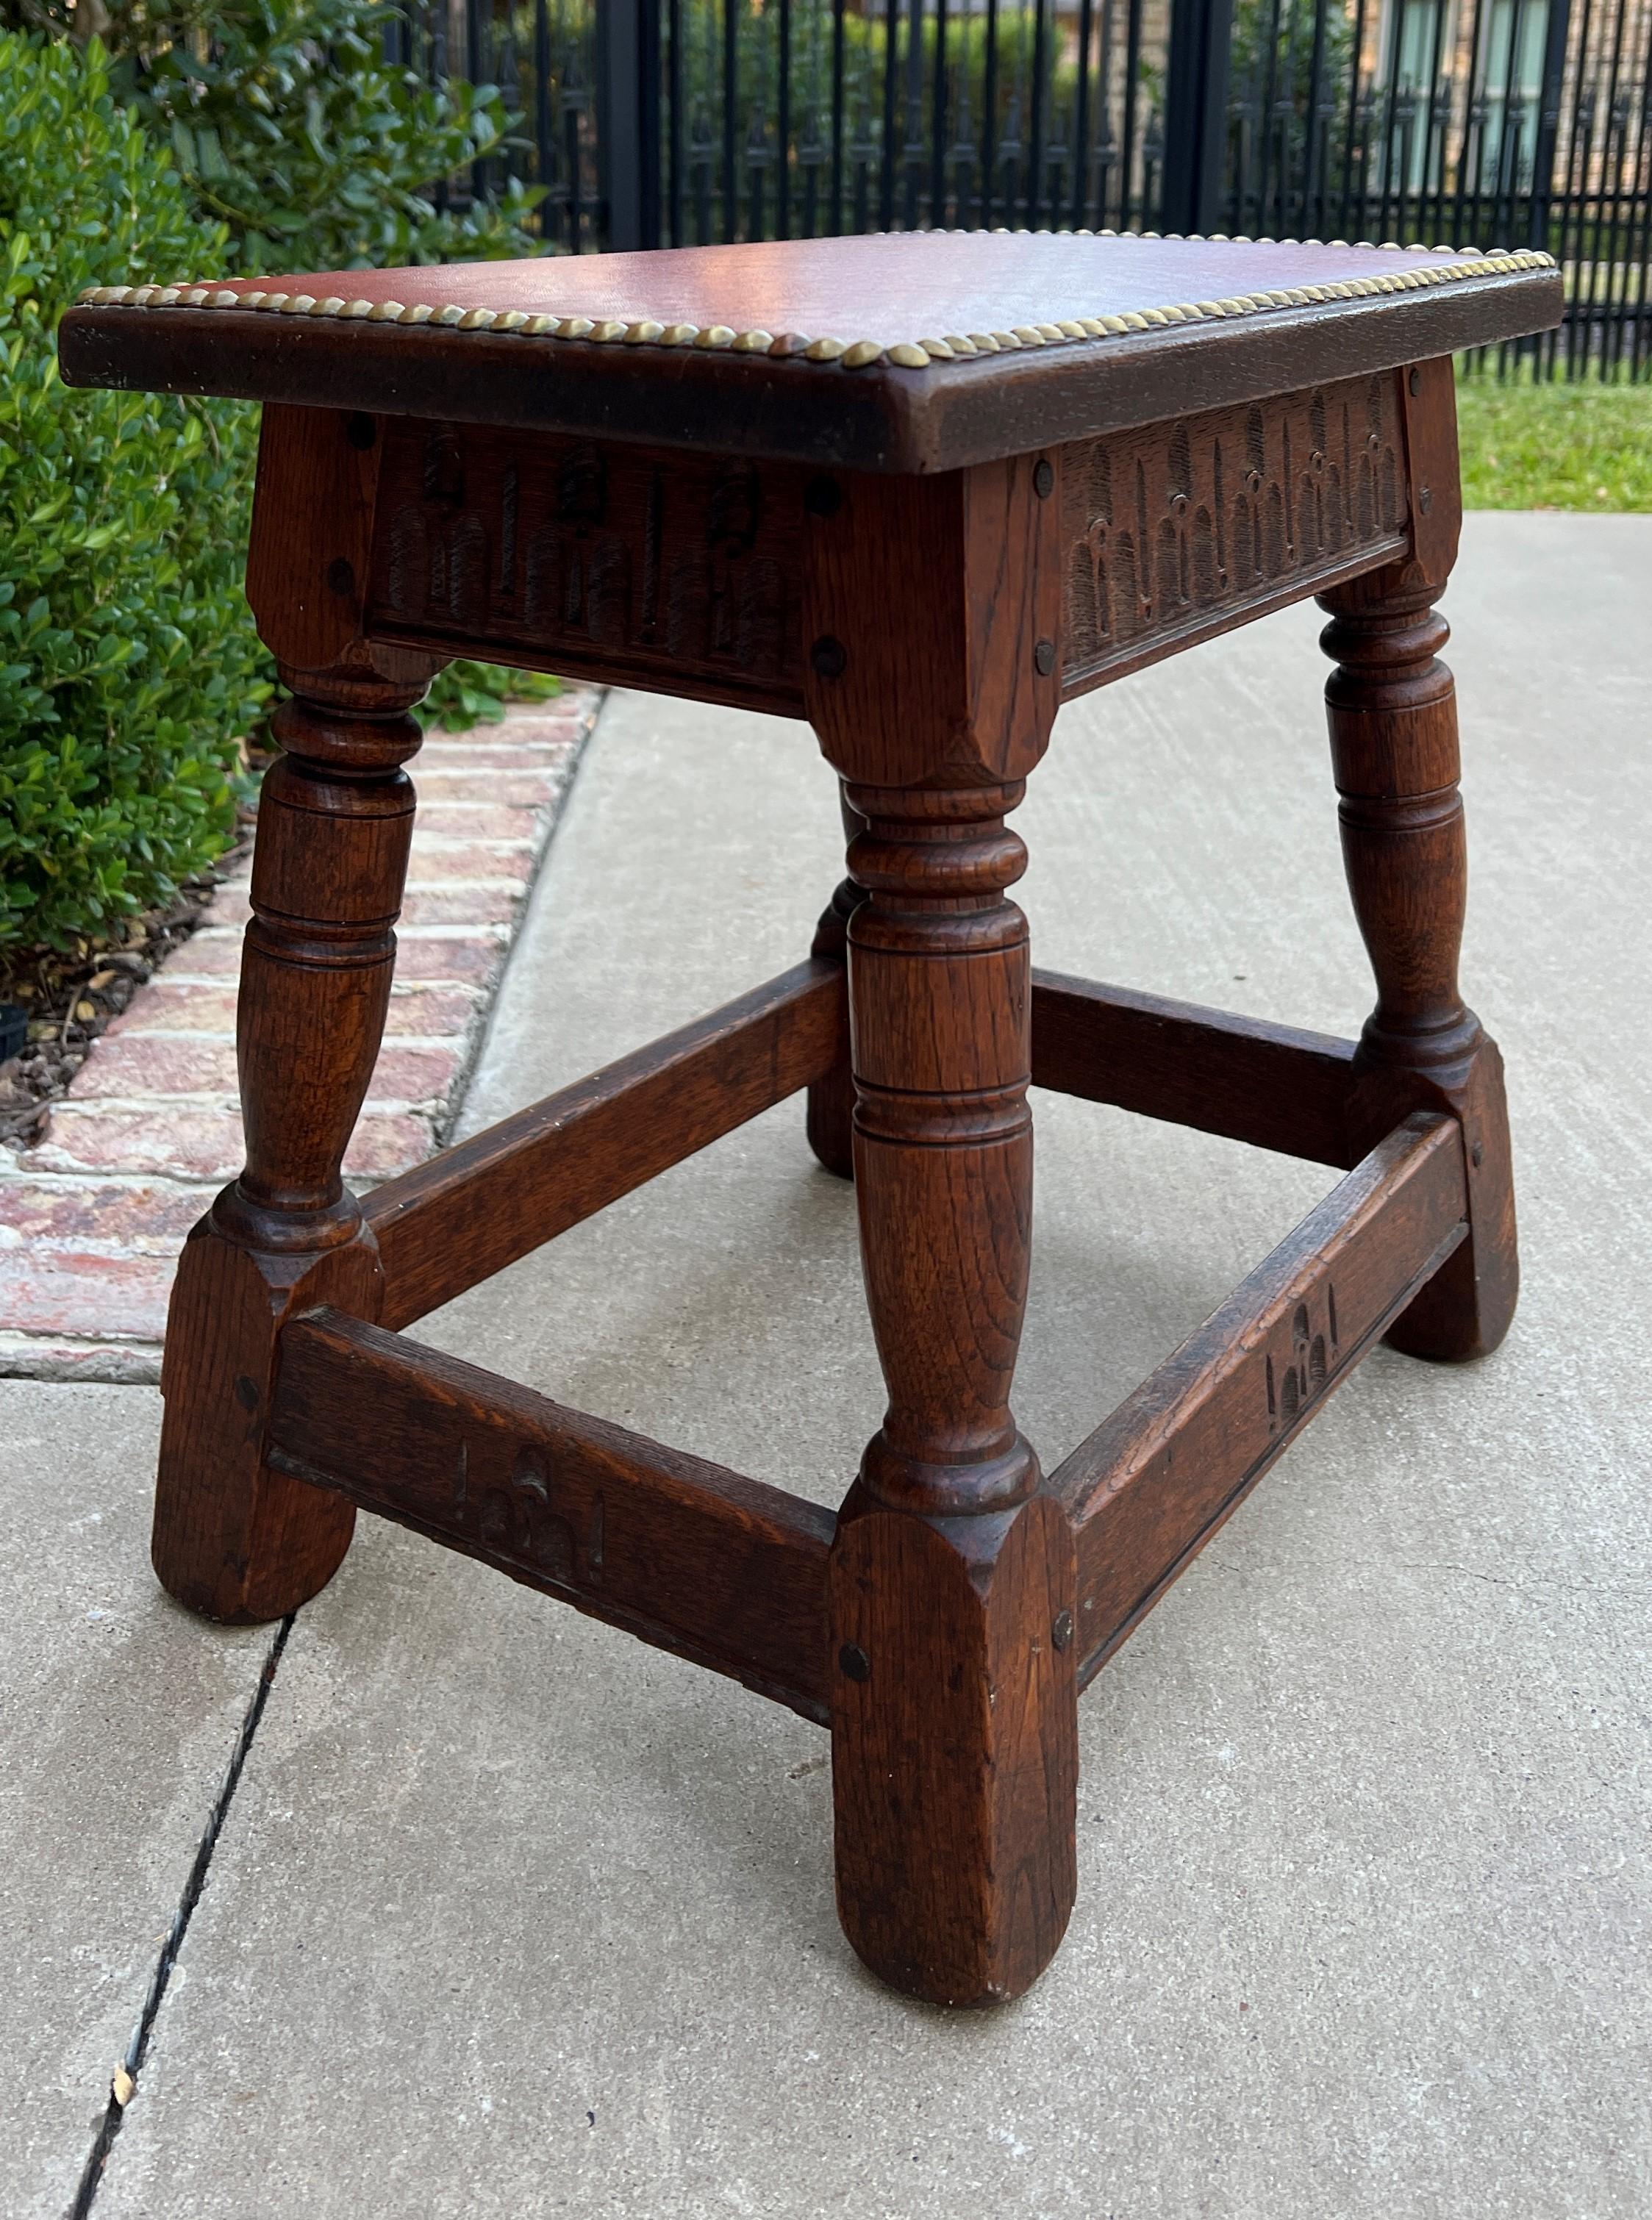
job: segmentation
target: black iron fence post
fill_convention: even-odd
[[[1166,86],[1162,211],[1163,229],[1187,234],[1205,234],[1217,229],[1225,181],[1230,49],[1233,26],[1233,0],[1172,0]]]
[[[1531,177],[1528,245],[1536,250],[1549,246],[1549,233],[1571,18],[1570,0],[1549,0],[1545,47]]]
[[[596,10],[598,145],[602,191],[607,210],[606,245],[614,251],[658,246],[661,236],[661,32],[659,0],[602,0]]]

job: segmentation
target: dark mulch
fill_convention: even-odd
[[[228,851],[210,872],[184,883],[167,908],[128,920],[117,937],[78,956],[40,950],[0,976],[0,1003],[22,1007],[28,1019],[28,1043],[21,1053],[0,1064],[0,1144],[28,1146],[40,1138],[50,1104],[65,1094],[94,1041],[141,986],[194,932],[215,890],[244,857],[251,832],[248,826],[240,845]]]

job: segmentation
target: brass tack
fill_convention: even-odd
[[[1169,320],[1163,310],[1159,309],[1148,309],[1140,312],[1142,317],[1147,324],[1156,327],[1163,326],[1168,323]]]
[[[774,335],[764,330],[753,329],[739,334],[733,342],[734,351],[751,352],[766,352],[772,346]]]
[[[887,349],[887,359],[894,365],[909,369],[920,369],[929,367],[930,357],[923,346],[910,343],[900,343]]]
[[[715,351],[732,348],[736,335],[732,328],[723,325],[714,325],[700,330],[694,343],[699,348]]]
[[[1043,332],[1037,327],[1025,326],[1012,327],[1013,338],[1023,346],[1039,346],[1044,343]]]
[[[622,321],[606,319],[594,322],[587,336],[593,344],[608,344],[624,340],[627,327]]]
[[[1063,338],[1070,340],[1080,340],[1088,335],[1082,321],[1068,319],[1061,321],[1055,327]]]
[[[841,366],[847,370],[855,370],[868,366],[878,360],[884,352],[881,344],[866,339],[848,346],[840,358]]]
[[[1013,330],[994,332],[991,335],[1001,351],[1016,351],[1022,344],[1019,333]]]
[[[767,352],[775,358],[789,358],[805,355],[810,342],[807,335],[797,333],[789,333],[776,335]]]
[[[284,301],[282,312],[285,314],[309,315],[316,307],[315,298],[304,293],[288,296]]]
[[[1128,331],[1131,327],[1122,315],[1110,315],[1099,320],[1107,334],[1114,334]]]
[[[992,354],[1001,351],[997,337],[989,334],[973,334],[969,335],[969,343],[976,352]]]
[[[1046,342],[1058,343],[1063,339],[1078,334],[1068,333],[1060,323],[1044,323],[1033,327]]]
[[[183,296],[185,304],[196,307],[205,305],[210,297],[208,290],[203,287],[196,287],[189,290]]]
[[[594,327],[590,319],[575,316],[558,320],[555,326],[556,335],[566,340],[582,339],[587,336]]]
[[[917,345],[930,359],[944,361],[954,359],[957,352],[945,340],[934,338],[926,338],[917,341]]]
[[[663,327],[659,334],[658,343],[666,346],[678,346],[691,344],[697,337],[699,327],[691,323],[674,322]]]
[[[458,328],[467,330],[490,328],[496,321],[496,312],[483,309],[471,309],[458,320]]]
[[[1142,331],[1151,327],[1147,314],[1144,312],[1126,312],[1120,320],[1124,328],[1127,331]]]
[[[497,317],[494,328],[497,330],[513,334],[521,331],[529,320],[524,311],[508,311]]]
[[[452,327],[463,321],[465,311],[457,304],[449,303],[432,311],[432,320],[439,326]]]
[[[805,352],[807,359],[822,362],[832,362],[838,360],[845,352],[845,344],[838,340],[828,337],[813,340]]]
[[[631,345],[651,344],[658,340],[664,327],[658,321],[645,319],[627,324],[624,333],[625,342]]]
[[[165,307],[176,304],[180,298],[180,290],[174,286],[168,286],[159,290],[154,293],[151,305],[157,307]]]
[[[358,298],[347,302],[341,312],[346,319],[365,319],[371,316],[373,304],[366,299]]]
[[[265,292],[258,303],[261,310],[267,313],[281,313],[285,310],[290,296],[284,292]]]
[[[945,334],[943,342],[956,357],[969,358],[978,352],[973,341],[961,334]]]
[[[435,311],[429,303],[417,303],[404,309],[397,321],[404,325],[417,326],[431,321]]]
[[[369,310],[369,320],[399,321],[407,313],[404,305],[394,300],[385,300],[374,304]]]
[[[325,318],[335,318],[342,313],[345,304],[342,296],[332,296],[314,302],[309,313],[315,316]]]
[[[559,319],[547,313],[540,312],[529,315],[524,327],[525,334],[532,336],[553,336],[559,331]]]
[[[1079,320],[1080,327],[1086,336],[1093,339],[1104,335],[1106,327],[1102,319],[1096,317],[1088,317]]]

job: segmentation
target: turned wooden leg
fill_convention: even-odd
[[[1032,1191],[1029,963],[1025,917],[1003,895],[1024,869],[1023,845],[1002,823],[1020,785],[951,793],[851,788],[849,800],[868,821],[851,849],[852,879],[868,892],[848,927],[855,1086],[854,1151],[866,1288],[890,1401],[841,1516],[832,1564],[834,1787],[839,1913],[848,1936],[866,1963],[891,1985],[938,2004],[982,2005],[1020,1993],[1058,1946],[1075,1893],[1075,1548],[1064,1512],[1041,1490],[1038,1459],[1015,1426],[1008,1404],[1026,1293]]]
[[[826,1169],[845,1179],[853,1178],[852,1120],[855,1097],[851,1063],[847,1060],[807,1089],[806,1112],[806,1135],[814,1154]],[[847,875],[836,887],[832,900],[820,919],[811,949],[813,957],[843,963],[846,961],[848,921],[864,897],[864,890]],[[846,844],[851,844],[864,826],[864,820],[848,801],[846,786],[840,781],[840,807]]]
[[[413,787],[401,767],[422,737],[408,708],[423,689],[347,678],[327,699],[290,700],[277,714],[274,733],[286,751],[264,780],[239,1007],[238,1048],[247,1165],[189,1238],[171,1302],[162,1383],[165,1403],[153,1536],[153,1562],[163,1583],[181,1603],[218,1620],[245,1623],[283,1615],[314,1594],[333,1574],[350,1542],[354,1509],[345,1499],[271,1469],[263,1443],[281,1324],[297,1309],[325,1302],[367,1319],[377,1316],[382,1279],[376,1249],[340,1177],[341,1163],[376,1061],[388,1001],[414,806]]]
[[[1450,1109],[1464,1127],[1471,1234],[1402,1313],[1387,1337],[1397,1348],[1423,1357],[1461,1361],[1488,1353],[1504,1338],[1517,1302],[1518,1264],[1508,1130],[1500,1055],[1459,994],[1457,969],[1466,901],[1467,863],[1453,676],[1437,656],[1449,635],[1433,603],[1441,586],[1410,569],[1367,574],[1320,600],[1332,617],[1321,642],[1337,666],[1326,688],[1347,879],[1377,982],[1377,1002],[1359,1043],[1356,1146],[1368,1147],[1411,1111],[1425,1106]]]

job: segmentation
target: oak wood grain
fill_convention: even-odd
[[[1361,1151],[1350,1151],[1350,1123],[1355,1081],[1355,1044],[1318,1033],[1035,969],[1032,975],[1032,1079],[1035,1085],[1317,1162],[1348,1168]]]
[[[396,1521],[652,1643],[732,1677],[822,1724],[826,1718],[826,1581],[834,1516],[779,1490],[583,1413],[342,1313],[321,1307],[284,1329],[271,1431],[270,1463],[281,1473]]]
[[[892,1986],[933,2004],[982,2007],[1018,1996],[1057,1949],[1076,1892],[1075,1651],[1059,1623],[1073,1624],[1074,1538],[1060,1506],[1042,1494],[1006,1514],[934,1524],[851,1499],[832,1562],[833,1743],[838,1903],[842,1924],[864,1962]]]
[[[1417,1290],[1463,1240],[1465,1195],[1462,1139],[1454,1119],[1418,1112],[1381,1141],[1171,1357],[1070,1455],[1050,1480],[1077,1530],[1080,1684],[1085,1683],[1131,1633]]]
[[[264,778],[237,1011],[237,1051],[247,1162],[186,1246],[173,1295],[162,1379],[165,1403],[152,1547],[159,1577],[177,1599],[219,1619],[265,1619],[296,1608],[330,1578],[351,1537],[347,1508],[268,1468],[265,1450],[276,1336],[296,1304],[330,1297],[374,1316],[383,1288],[376,1248],[341,1175],[341,1163],[378,1052],[391,981],[415,799],[403,768],[422,738],[410,711],[437,664],[369,644],[359,634],[359,593],[371,522],[378,450],[375,427],[334,412],[272,408],[263,426],[248,582],[261,632],[294,695],[277,710],[271,730],[284,753]]]
[[[486,655],[508,663],[796,715],[801,699],[801,547],[810,474],[800,466],[525,431],[392,418],[385,421],[365,624],[374,639]]]
[[[1061,465],[1068,560],[1063,695],[1077,695],[1406,552],[1411,545],[1402,374],[1390,371],[1189,415],[1063,447]]]
[[[362,1207],[385,1266],[384,1324],[399,1328],[501,1269],[839,1065],[847,1054],[846,988],[842,966],[812,959],[719,1009],[485,1130],[373,1191]]]
[[[1025,1308],[1031,1227],[1030,1001],[1026,920],[1007,895],[1025,865],[1023,845],[1005,823],[1046,742],[1060,686],[1060,499],[1055,461],[1038,456],[934,482],[854,480],[812,520],[806,563],[810,712],[824,751],[846,783],[849,881],[865,898],[845,901],[855,1103],[852,1144],[865,1290],[889,1402],[842,1512],[832,1559],[833,1771],[839,1911],[849,1941],[882,1977],[930,2001],[981,2005],[1022,1992],[1059,1942],[1075,1889],[1075,1691],[1056,1622],[1072,1620],[1073,1543],[1009,1403]]]
[[[1373,1138],[1412,1107],[1446,1108],[1463,1126],[1469,1187],[1470,1237],[1391,1330],[1393,1345],[1418,1356],[1462,1362],[1494,1350],[1507,1331],[1518,1301],[1518,1263],[1508,1124],[1500,1055],[1459,990],[1458,963],[1467,903],[1468,848],[1462,803],[1455,682],[1439,655],[1449,630],[1435,607],[1456,549],[1458,507],[1454,390],[1449,364],[1422,364],[1406,382],[1412,508],[1424,526],[1408,557],[1320,597],[1331,618],[1321,642],[1337,665],[1325,690],[1346,877],[1379,991],[1356,1051],[1356,1138]],[[1425,519],[1421,492],[1433,492]]]

